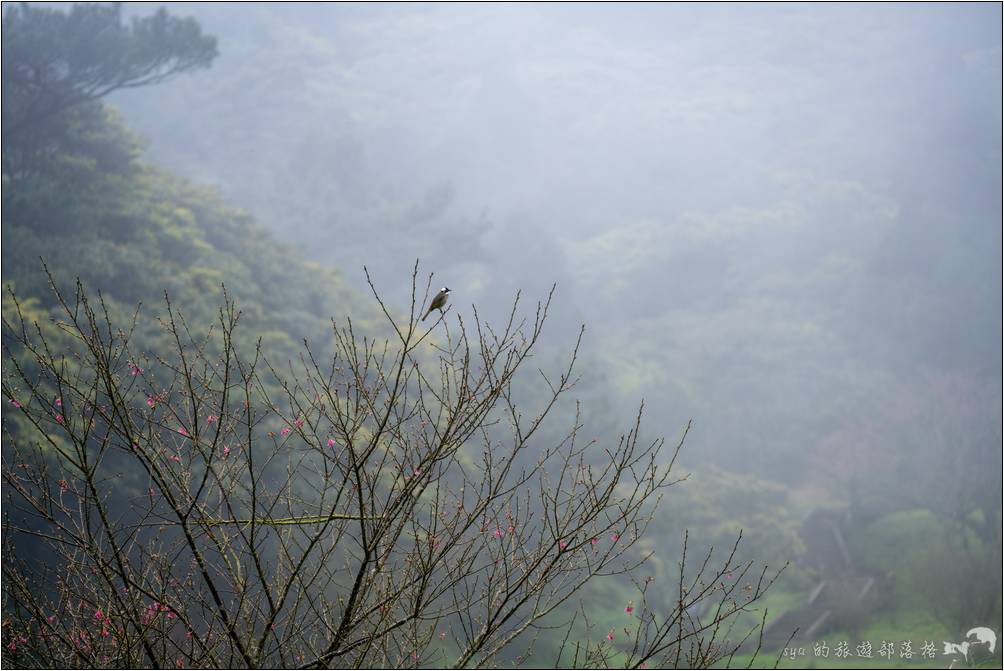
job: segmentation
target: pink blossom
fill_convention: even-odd
[[[155,405],[155,399],[152,397],[148,396],[146,400],[148,407],[153,408]]]
[[[55,415],[55,419],[58,423],[62,424],[64,423],[64,419],[63,417],[60,413],[56,413]]]
[[[104,616],[103,612],[99,609],[100,610],[96,610],[94,614],[94,618],[98,620],[103,620]]]
[[[19,409],[22,407],[20,402],[16,399],[10,399],[10,403],[16,408]]]
[[[283,438],[287,436],[291,433],[291,429],[288,427],[284,427],[280,430],[280,434]]]
[[[62,402],[60,397],[57,397],[55,400],[55,405],[58,407],[62,407]]]
[[[169,461],[173,461],[180,464],[181,460],[180,456],[176,455],[173,455],[169,457]]]
[[[185,428],[186,427],[180,427],[177,429],[177,433],[188,438],[189,434]]]
[[[620,535],[616,533],[614,533],[611,537],[611,541],[614,542],[618,542],[620,539]]]
[[[496,538],[500,538],[503,536],[503,532],[500,528],[496,528],[493,533],[493,534]]]
[[[56,618],[56,615],[54,614],[47,617],[47,621],[50,623],[54,622]]]
[[[222,451],[223,455],[224,458],[229,456],[231,449],[229,446],[224,446]]]
[[[211,414],[207,416],[207,420],[206,420],[208,424],[212,424],[216,422],[219,418],[215,415]]]
[[[559,540],[559,548],[564,549],[566,548],[568,544],[567,541],[561,540]]]
[[[186,638],[190,639],[193,638],[193,632],[190,630],[189,629],[186,633]]]
[[[136,376],[142,373],[144,370],[134,363],[130,361],[128,363],[128,367],[131,375]]]
[[[624,612],[627,613],[632,613],[634,609],[633,604],[634,603],[629,603],[629,605],[625,607]]]
[[[65,493],[68,489],[68,484],[66,480],[64,479],[60,479],[57,484],[60,487],[61,493]]]
[[[293,421],[294,425],[299,428],[302,428],[304,424],[304,420],[299,418]]]
[[[607,635],[606,637],[608,641],[613,641],[614,639],[613,630],[609,630]]]
[[[334,439],[328,439],[327,444],[327,445],[329,448],[333,448],[334,447],[336,443],[335,443]]]
[[[599,542],[598,539],[599,538],[593,537],[591,540],[591,544],[594,545],[595,545]]]

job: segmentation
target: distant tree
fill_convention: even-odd
[[[1002,492],[1001,415],[999,383],[963,372],[926,370],[879,393],[871,406],[879,409],[869,419],[849,421],[821,441],[811,461],[820,476],[816,484],[829,489],[839,499],[849,500],[858,527],[895,512],[927,510],[942,533],[936,540],[922,539],[915,552],[906,552],[898,570],[902,583],[912,582],[911,591],[928,602],[933,615],[951,630],[961,634],[979,622],[993,622],[1001,613],[1001,578],[996,568],[1002,564]]]
[[[584,606],[573,601],[587,582],[599,576],[634,576],[650,556],[638,546],[667,486],[680,444],[663,455],[663,441],[642,442],[637,421],[620,440],[606,446],[583,440],[578,415],[563,438],[548,442],[539,430],[559,400],[574,387],[575,347],[564,370],[553,376],[531,369],[546,395],[540,408],[518,406],[513,383],[539,341],[550,300],[524,323],[516,309],[500,328],[441,317],[431,329],[422,328],[414,274],[410,315],[393,316],[373,290],[388,323],[386,340],[361,336],[351,320],[332,327],[336,355],[322,362],[307,348],[298,363],[274,367],[257,348],[236,345],[239,313],[227,298],[210,335],[194,335],[175,307],[167,303],[161,320],[175,350],[144,354],[129,341],[140,313],[122,329],[78,287],[75,297],[58,296],[63,313],[51,324],[13,297],[4,315],[4,458],[3,663],[20,667],[350,667],[415,668],[421,666],[492,667],[529,649],[546,632],[562,642],[557,663],[577,667],[707,666],[728,660],[761,626],[732,627],[740,613],[753,609],[773,579],[727,550],[719,560],[682,555],[662,600],[646,578],[621,602]],[[615,613],[623,626],[594,632],[597,608]]]
[[[163,8],[152,15],[123,23],[120,4],[76,4],[68,11],[24,3],[5,7],[2,24],[2,86],[3,98],[2,129],[5,163],[10,159],[10,150],[23,151],[39,143],[68,112],[98,100],[114,91],[154,84],[191,70],[209,66],[217,55],[216,38],[204,35],[195,19],[171,17]]]

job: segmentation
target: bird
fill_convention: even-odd
[[[437,309],[442,310],[449,296],[451,290],[447,287],[443,287],[434,297],[431,302],[427,311],[423,317],[422,322],[426,319],[433,310]]]

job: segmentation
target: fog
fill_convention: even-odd
[[[149,139],[149,158],[217,187],[288,243],[361,285],[363,264],[402,301],[415,257],[454,290],[454,302],[495,316],[518,290],[535,298],[558,282],[556,330],[567,337],[583,322],[597,378],[629,406],[645,397],[663,432],[672,433],[690,416],[698,423],[687,455],[799,481],[804,458],[833,427],[881,414],[879,388],[923,386],[924,371],[963,371],[989,387],[999,410],[1001,357],[1001,73],[1000,8],[992,5],[672,6],[264,5],[174,5],[219,38],[221,57],[207,72],[114,97],[129,123]]]
[[[296,253],[335,270],[348,285],[366,293],[365,266],[392,309],[407,310],[413,265],[452,289],[450,317],[505,319],[517,292],[531,305],[557,284],[541,366],[569,352],[583,323],[586,330],[579,370],[585,422],[603,440],[627,428],[644,399],[646,435],[676,438],[693,419],[680,462],[692,476],[668,502],[665,533],[690,530],[712,544],[743,528],[755,557],[792,564],[778,609],[795,612],[822,579],[880,579],[882,599],[844,612],[837,629],[863,639],[890,621],[898,638],[962,637],[974,625],[1001,629],[1002,253],[1002,15],[1001,4],[423,4],[171,3],[171,14],[194,17],[218,42],[220,54],[211,67],[153,86],[115,92],[108,101],[146,144],[141,160],[213,188],[272,233],[279,254]],[[848,561],[836,568],[825,563],[830,541],[812,540],[829,523]],[[127,2],[125,15],[148,16],[156,6]],[[951,616],[931,615],[946,598],[961,602]],[[991,590],[971,586],[970,576],[986,572]]]

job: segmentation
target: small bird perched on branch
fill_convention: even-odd
[[[442,312],[448,298],[451,290],[447,287],[443,287],[433,298],[427,311],[423,317],[422,322],[426,319],[433,310],[438,309]]]

